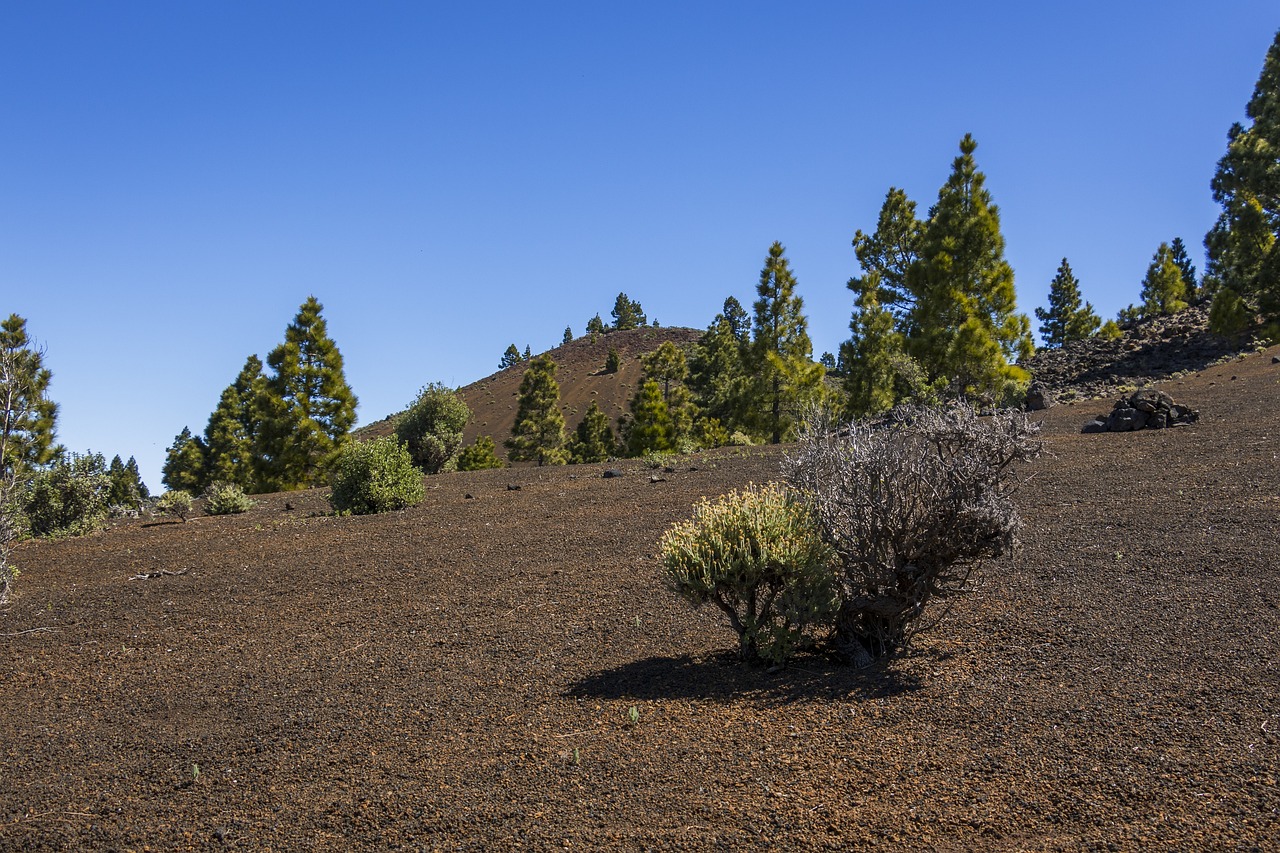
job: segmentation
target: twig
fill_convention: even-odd
[[[28,629],[13,633],[7,633],[0,636],[9,637],[14,637],[36,632],[47,631],[53,631],[60,630],[60,627],[56,626],[46,626],[44,627],[40,627]]]
[[[164,576],[181,576],[188,572],[187,567],[177,571],[173,571],[165,569],[149,572],[143,572],[129,578],[131,580],[142,580],[153,579]]]

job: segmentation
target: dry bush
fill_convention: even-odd
[[[904,650],[912,635],[924,625],[921,618],[933,598],[945,599],[964,591],[976,565],[1011,551],[1020,522],[1011,500],[1010,466],[1039,455],[1038,427],[1022,412],[1008,411],[981,418],[964,403],[938,408],[902,407],[882,421],[837,427],[833,422],[814,415],[787,464],[789,480],[809,498],[827,543],[836,551],[841,602],[834,627],[837,648],[859,666]]]

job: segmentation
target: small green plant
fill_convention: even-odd
[[[204,493],[205,503],[204,508],[207,515],[223,515],[243,513],[252,507],[256,503],[249,498],[238,484],[221,481],[216,481],[208,486]]]
[[[732,492],[714,501],[705,499],[695,506],[693,518],[673,525],[661,538],[660,553],[671,589],[696,606],[710,601],[726,614],[739,639],[740,658],[780,663],[811,643],[810,628],[822,624],[838,607],[832,569],[833,552],[824,542],[811,509],[778,484]]]
[[[192,779],[193,783],[198,783],[199,779],[201,773],[200,768],[198,763],[192,763]]]
[[[640,713],[637,706],[632,705],[628,711],[628,724],[633,727],[637,725],[640,719]]]
[[[361,443],[355,442],[346,446],[338,457],[332,478],[332,493],[329,499],[335,510],[355,514],[369,514],[401,509],[420,503],[425,495],[421,472],[415,467],[406,447],[390,435],[373,441]]]
[[[160,514],[178,517],[185,523],[191,512],[193,501],[191,494],[183,490],[170,490],[160,497],[156,504],[156,509]]]
[[[676,454],[665,451],[648,451],[641,457],[644,465],[651,469],[660,469],[672,466],[677,461],[678,457]]]
[[[497,456],[495,443],[491,436],[483,435],[477,437],[474,443],[464,448],[459,455],[456,468],[460,471],[470,471],[502,468],[506,466],[502,459]]]

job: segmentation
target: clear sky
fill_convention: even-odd
[[[770,242],[784,242],[806,304],[816,356],[848,337],[854,230],[871,230],[887,189],[896,184],[928,210],[967,131],[998,206],[1023,312],[1043,305],[1057,265],[1067,256],[1087,298],[1106,317],[1133,301],[1157,244],[1181,235],[1202,269],[1202,238],[1218,214],[1208,187],[1228,129],[1243,113],[1280,20],[1275,0],[1199,2],[539,2],[21,2],[0,0],[0,314],[19,313],[47,351],[61,441],[71,449],[135,456],[154,490],[166,448],[185,424],[198,431],[251,352],[265,358],[308,294],[320,298],[366,423],[403,408],[428,381],[461,386],[493,372],[508,343],[547,350],[625,292],[662,324],[704,328],[730,294],[748,306]]]

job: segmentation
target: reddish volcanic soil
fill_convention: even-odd
[[[19,546],[17,598],[0,611],[0,850],[534,849],[1273,850],[1280,847],[1280,379],[1274,349],[1161,386],[1203,413],[1197,426],[1154,432],[1081,436],[1079,427],[1106,403],[1059,406],[1044,413],[1048,455],[1023,471],[1024,546],[1016,562],[986,566],[978,587],[906,657],[874,671],[851,671],[813,655],[775,673],[731,661],[733,638],[715,610],[694,611],[664,589],[655,555],[657,537],[700,497],[778,476],[777,449],[720,452],[685,460],[659,483],[636,462],[606,481],[600,465],[494,471],[433,477],[425,504],[403,512],[364,518],[328,517],[322,492],[267,496],[248,514],[178,523],[129,522],[94,536]]]

